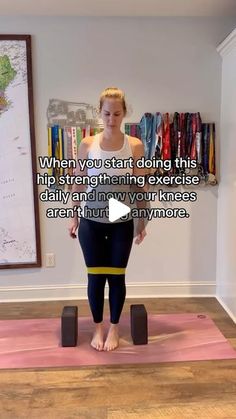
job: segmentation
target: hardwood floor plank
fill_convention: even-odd
[[[108,419],[155,419],[163,418],[170,419],[232,419],[236,418],[236,403],[229,403],[225,404],[221,403],[203,403],[200,407],[198,403],[190,403],[187,405],[183,405],[159,406],[159,405],[148,407],[150,408],[138,409],[133,408],[131,409],[108,409]]]
[[[1,419],[71,419],[75,418],[84,419],[107,419],[107,408],[90,409],[92,408],[65,408],[65,409],[58,406],[56,410],[51,408],[41,408],[33,410],[26,409],[22,408],[20,410],[14,406],[10,411],[5,409],[1,410]]]

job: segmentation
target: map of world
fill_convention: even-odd
[[[15,264],[34,263],[36,259],[35,226],[31,150],[27,76],[26,43],[23,41],[1,40],[0,43],[0,265]]]

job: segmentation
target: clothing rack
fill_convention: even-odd
[[[215,123],[202,122],[200,113],[182,113],[174,112],[174,114],[156,112],[154,114],[146,112],[141,118],[140,123],[125,123],[125,133],[140,138],[144,145],[145,155],[145,159],[154,159],[171,160],[172,164],[171,170],[163,172],[163,170],[151,170],[150,173],[158,176],[186,173],[200,176],[201,183],[212,185],[217,185],[216,175],[215,154]],[[177,158],[196,160],[197,165],[197,169],[192,171],[177,168],[175,162]]]

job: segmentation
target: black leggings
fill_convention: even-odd
[[[109,291],[110,322],[114,324],[118,324],[124,303],[126,294],[125,277],[125,272],[131,250],[133,239],[133,233],[134,229],[133,220],[116,223],[103,223],[87,219],[81,217],[79,225],[78,236],[87,268],[88,276],[88,296],[90,307],[93,317],[94,323],[99,323],[103,321],[104,296],[104,290],[107,278],[108,279]]]

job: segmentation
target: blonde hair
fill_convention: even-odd
[[[107,88],[101,93],[99,101],[99,112],[101,112],[105,99],[110,98],[118,99],[121,100],[123,109],[126,116],[127,110],[126,102],[125,97],[125,95],[123,91],[116,87],[110,87],[108,88]]]

